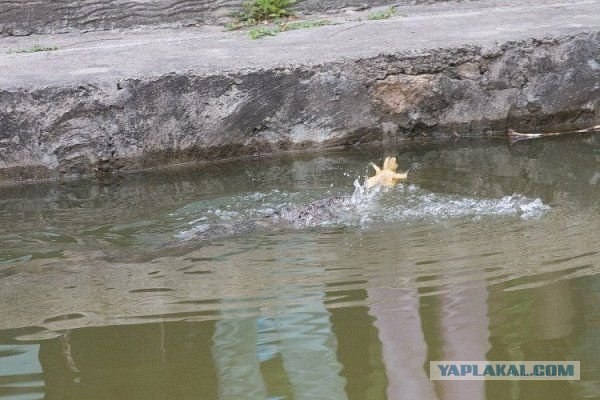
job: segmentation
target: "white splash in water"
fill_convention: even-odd
[[[353,183],[355,189],[351,197],[350,198],[350,204],[355,205],[359,203],[364,199],[366,190],[360,183],[358,179],[356,179]]]
[[[540,216],[546,211],[550,209],[550,207],[546,205],[539,198],[534,200],[529,203],[521,204],[519,205],[521,212],[522,210],[521,218],[525,219],[536,218]]]
[[[539,199],[533,199],[517,194],[496,199],[479,199],[446,194],[432,193],[411,185],[398,190],[397,201],[380,204],[375,213],[373,219],[388,222],[415,220],[426,220],[437,221],[455,218],[469,218],[478,219],[489,216],[519,217],[523,219],[527,219],[539,217],[550,208]]]
[[[346,203],[353,206],[358,207],[362,205],[366,205],[373,201],[381,191],[382,189],[379,185],[372,188],[367,189],[365,184],[360,183],[359,179],[356,179],[353,183],[355,189],[353,193],[350,197]]]
[[[415,185],[407,185],[401,184],[392,189],[377,187],[368,190],[355,179],[353,193],[345,202],[345,207],[339,212],[339,221],[327,221],[328,224],[335,224],[364,227],[376,222],[391,223],[405,221],[429,221],[433,222],[457,218],[470,218],[478,220],[484,217],[519,217],[523,219],[538,218],[551,208],[538,199],[533,199],[517,194],[496,199],[478,199],[449,194],[442,194],[429,192]]]
[[[475,221],[485,217],[517,217],[523,219],[538,218],[551,208],[542,201],[515,194],[498,199],[474,198],[457,195],[430,192],[415,185],[400,184],[393,188],[377,187],[366,189],[357,178],[354,182],[354,192],[339,203],[333,203],[331,213],[318,213],[314,216],[305,214],[302,223],[297,227],[318,226],[344,226],[367,227],[375,223],[389,223],[419,221],[432,222],[462,218],[470,218]],[[276,191],[272,191],[263,194],[255,193],[221,199],[219,206],[213,212],[214,202],[203,212],[210,217],[194,218],[192,229],[181,232],[178,236],[183,239],[188,238],[207,229],[210,223],[216,222],[221,223],[260,219],[286,207],[296,207],[300,210],[315,199],[315,193],[291,193]],[[320,193],[317,198],[326,199],[327,195]]]

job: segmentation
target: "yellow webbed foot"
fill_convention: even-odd
[[[403,181],[407,180],[408,174],[408,170],[407,172],[401,173],[395,173],[393,179],[397,181]]]

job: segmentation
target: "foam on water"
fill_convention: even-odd
[[[471,218],[475,220],[485,217],[504,216],[526,219],[539,217],[551,208],[539,199],[533,199],[517,194],[502,197],[498,199],[480,198],[473,198],[450,194],[433,193],[413,185],[400,185],[389,189],[385,188],[369,191],[355,181],[355,191],[346,203],[350,208],[354,207],[363,226],[363,221],[376,222],[419,221],[428,220],[433,222],[455,218]]]

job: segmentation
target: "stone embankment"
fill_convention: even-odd
[[[145,29],[0,38],[0,182],[69,177],[285,151],[313,149],[379,141],[395,142],[412,137],[502,134],[509,128],[523,131],[580,128],[600,123],[600,0],[554,1],[490,1],[401,6],[394,17],[376,22],[350,14],[334,19],[335,25],[286,32],[259,40],[251,40],[244,31],[229,32],[215,26],[174,29]],[[59,48],[48,52],[19,53],[35,44]]]

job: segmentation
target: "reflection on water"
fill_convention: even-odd
[[[600,141],[593,136],[578,139],[538,141],[507,147],[504,143],[482,142],[413,145],[393,151],[370,148],[302,157],[228,163],[119,178],[102,184],[84,182],[0,188],[0,398],[39,399],[593,399],[600,393],[600,292],[598,234],[600,203]],[[429,360],[486,360],[580,360],[582,381],[529,382],[519,381],[457,382],[429,381]],[[330,196],[342,196],[344,202],[327,220],[315,219],[305,226],[278,227],[199,243],[189,233],[208,225],[259,220],[284,207],[293,207]],[[365,174],[367,162],[389,154],[397,155],[401,169],[411,169],[411,183],[389,190],[353,195],[353,180]]]

